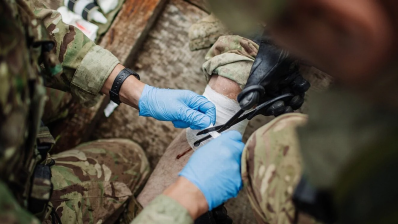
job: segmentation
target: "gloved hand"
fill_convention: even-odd
[[[216,106],[205,97],[188,90],[183,90],[161,89],[145,85],[144,89],[138,103],[140,116],[151,117],[161,121],[172,121],[172,122],[176,128],[180,128],[203,129],[215,123],[216,115]]]
[[[274,80],[267,87],[265,91],[265,96],[260,100],[259,104],[273,98],[281,95],[287,93],[293,94],[292,98],[284,101],[282,100],[276,102],[270,107],[266,110],[260,113],[266,116],[272,116],[272,115],[276,117],[283,114],[288,113],[294,112],[294,110],[298,110],[303,104],[306,91],[310,88],[309,82],[302,77],[296,65],[288,71],[288,72],[284,74],[280,74],[280,78]]]
[[[231,131],[224,133],[219,137],[211,141],[196,151],[189,160],[187,164],[180,173],[179,175],[186,178],[199,188],[206,198],[210,210],[220,205],[227,200],[233,197],[236,197],[242,187],[242,183],[240,167],[241,167],[241,157],[244,147],[242,140],[242,135],[236,131]]]
[[[262,41],[261,41],[258,53],[252,67],[246,86],[238,96],[238,101],[242,109],[248,110],[269,100],[284,94],[288,93],[293,95],[293,97],[275,102],[270,107],[266,107],[263,111],[259,112],[266,116],[278,116],[285,113],[289,113],[300,108],[304,102],[304,97],[306,92],[310,87],[310,83],[301,76],[296,60],[290,57],[288,52],[274,45],[266,35]]]

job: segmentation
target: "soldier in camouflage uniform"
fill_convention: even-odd
[[[205,62],[202,67],[205,77],[209,84],[216,92],[236,101],[236,97],[245,86],[252,66],[259,48],[258,44],[251,40],[237,35],[231,35],[229,31],[212,15],[203,19],[192,26],[189,33],[191,50],[210,48],[205,57]],[[188,142],[185,131],[183,131],[169,146],[166,150],[164,155],[159,162],[143,191],[139,195],[138,199],[145,207],[148,202],[174,182],[178,175],[177,174],[183,167],[191,154],[184,154],[184,157],[175,160],[175,157],[182,154],[191,147]],[[309,96],[325,89],[329,84],[331,80],[329,76],[318,70],[312,67],[306,66],[301,66],[301,71],[305,78],[311,82],[312,86]],[[289,216],[294,217],[294,210],[292,204],[286,203],[285,207],[289,208]],[[284,192],[288,187],[293,189],[298,179],[290,185],[285,184],[283,188],[277,188]],[[256,217],[264,217],[259,212],[261,208],[255,209]],[[297,147],[291,150],[292,155],[297,156]],[[252,202],[256,201],[253,194],[249,196]],[[293,161],[298,164],[294,168],[300,167],[297,160],[291,159],[290,162]],[[256,150],[260,155],[262,151],[261,148]],[[297,170],[297,176],[300,176],[300,170]],[[305,116],[297,113],[298,117]],[[287,194],[286,199],[292,195]],[[252,160],[249,164],[254,165]],[[243,168],[246,174],[246,167]],[[292,128],[297,125],[292,124]],[[258,168],[256,163],[256,170]]]
[[[329,90],[311,96],[311,102],[308,106],[309,117],[299,114],[288,114],[279,117],[254,133],[245,147],[242,158],[242,178],[259,223],[315,223],[314,217],[307,215],[296,209],[291,200],[296,187],[303,173],[313,187],[327,192],[332,197],[326,207],[338,216],[340,223],[394,223],[398,222],[396,188],[398,187],[396,174],[398,155],[396,147],[396,139],[398,120],[396,114],[397,105],[396,94],[397,89],[396,60],[396,44],[392,43],[397,32],[396,23],[388,19],[396,18],[395,11],[397,7],[395,1],[360,1],[356,2],[341,0],[307,1],[296,1],[286,5],[284,1],[253,1],[249,4],[242,0],[220,0],[211,2],[218,11],[222,18],[235,27],[241,25],[246,28],[262,19],[277,18],[271,29],[277,32],[281,44],[289,46],[293,52],[322,67],[337,77],[339,81],[358,91],[356,94],[335,83]],[[214,51],[221,54],[213,54],[214,63],[209,63],[207,76],[217,74],[231,77],[231,71],[228,67],[239,61],[250,63],[250,56],[242,60],[224,60],[220,56],[225,49],[233,49],[233,44],[222,43],[220,48],[217,43],[213,47]],[[215,151],[207,151],[206,145],[195,152],[188,163],[189,168],[198,161],[197,155],[205,153],[202,166],[207,166],[206,160],[213,160],[214,154],[225,150],[222,146]],[[140,220],[151,217],[153,221],[160,210],[153,201],[139,216]],[[181,217],[177,219],[169,219],[174,223],[192,223],[190,217],[184,216],[181,209]],[[249,53],[251,48],[240,44],[246,40],[235,42],[232,37],[231,41],[239,49]],[[226,176],[220,177],[215,169],[213,181],[217,184]],[[209,35],[209,39],[204,41],[196,40],[195,44],[202,43],[209,45],[209,40],[217,39]],[[206,32],[196,32],[195,35],[206,36]],[[233,70],[246,67],[243,63]],[[222,136],[207,144],[216,143]],[[232,140],[223,139],[226,145]],[[345,21],[354,23],[345,26]],[[233,180],[225,185],[234,185]],[[159,201],[163,195],[154,200]],[[324,13],[316,12],[322,9]],[[235,169],[233,163],[230,168]],[[167,189],[164,194],[169,195]]]
[[[45,79],[46,85],[70,91],[85,104],[93,104],[95,96],[71,84],[67,77],[82,74],[77,67],[85,63],[83,58],[85,54],[95,54],[104,61],[102,68],[108,69],[117,64],[118,60],[107,51],[97,47],[82,34],[73,28],[62,23],[59,14],[47,9],[37,9],[33,15],[30,4],[22,1],[1,2],[1,68],[1,152],[0,217],[3,223],[39,223],[39,219],[47,219],[47,223],[59,218],[64,223],[80,223],[118,220],[127,205],[134,207],[131,211],[140,211],[133,197],[148,175],[149,166],[143,151],[137,144],[127,140],[112,140],[98,141],[82,145],[75,149],[50,157],[39,148],[34,151],[37,135],[40,145],[55,143],[44,126],[37,131],[45,100],[45,91],[42,80],[36,75],[40,72],[48,74]],[[45,175],[32,175],[33,171],[45,172],[49,169],[39,169],[38,166],[51,166],[52,178]],[[44,205],[41,201],[47,201],[52,198],[48,207],[34,207]],[[41,69],[36,62],[43,60],[46,67]],[[53,50],[45,48],[54,43],[54,38],[56,44]],[[34,216],[27,211],[26,207],[35,212]],[[62,67],[55,62],[62,61]],[[110,75],[103,72],[99,76]],[[47,34],[46,26],[52,35]],[[14,19],[18,14],[19,20]],[[28,48],[20,46],[33,46]],[[64,72],[60,75],[63,68]]]
[[[280,116],[256,131],[248,141],[242,157],[242,178],[256,218],[259,223],[292,223],[295,216],[295,210],[291,200],[293,191],[301,177],[302,171],[295,128],[305,124],[308,118],[303,114],[295,113]],[[206,61],[202,66],[207,82],[214,75],[219,75],[234,81],[243,89],[249,76],[250,71],[260,46],[251,40],[237,35],[231,35],[225,26],[214,15],[210,15],[192,26],[189,34],[191,51],[211,47],[205,57]],[[300,111],[305,113],[312,96],[326,90],[331,82],[331,77],[325,73],[311,66],[300,65],[301,74],[311,83],[311,88],[306,97],[306,102]],[[313,219],[307,218],[304,214],[300,214],[304,219],[303,223],[314,223]],[[253,176],[256,180],[252,183]],[[280,201],[273,198],[279,197]]]
[[[46,223],[112,223],[116,222],[129,223],[142,208],[134,199],[149,174],[149,165],[142,148],[132,141],[118,139],[100,140],[84,144],[59,154],[48,156],[54,141],[48,130],[41,122],[46,96],[45,86],[70,92],[82,105],[90,106],[95,104],[101,93],[107,93],[115,77],[122,68],[117,58],[108,51],[96,45],[74,27],[62,23],[60,15],[55,11],[42,8],[40,4],[34,1],[14,0],[0,0],[0,7],[0,219],[2,223],[38,223],[42,221]],[[142,97],[131,103],[122,97],[121,101],[140,108],[143,116],[151,116],[158,119],[179,122],[179,125],[196,125],[206,127],[211,123],[211,116],[203,114],[211,111],[212,104],[202,97],[187,91],[163,90],[145,86],[132,76],[125,81],[141,85]],[[160,97],[154,96],[152,92],[161,92],[163,96],[173,92],[174,102],[169,102],[170,97],[166,97],[169,104],[185,103],[173,112],[160,107],[165,113],[154,115],[156,108],[151,107],[151,98],[155,98],[158,106],[162,103]],[[189,109],[190,116],[183,114]],[[190,120],[191,116],[199,120]]]
[[[331,217],[342,223],[395,223],[398,219],[396,211],[396,193],[392,186],[397,186],[395,168],[397,158],[396,141],[391,138],[396,135],[397,119],[396,112],[397,100],[391,98],[396,93],[396,34],[397,28],[395,24],[397,4],[391,1],[365,1],[361,2],[333,1],[297,1],[293,4],[287,4],[283,1],[251,1],[251,5],[244,1],[229,1],[220,0],[209,2],[218,16],[229,25],[243,31],[259,20],[269,21],[269,26],[277,43],[334,75],[340,83],[347,85],[357,93],[350,91],[338,84],[333,85],[329,90],[309,96],[311,101],[307,108],[309,118],[299,114],[288,114],[277,118],[254,133],[249,140],[243,153],[242,162],[242,178],[259,223],[315,223],[314,218],[297,211],[291,201],[294,190],[303,174],[316,189],[328,193],[333,201],[327,206],[335,214]]]

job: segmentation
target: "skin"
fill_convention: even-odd
[[[151,175],[145,186],[137,198],[141,205],[144,207],[157,196],[174,183],[179,179],[178,174],[186,164],[193,153],[193,149],[179,159],[176,159],[177,156],[191,149],[187,141],[185,130],[183,130],[173,141],[168,147]],[[237,96],[241,91],[241,90],[238,84],[231,80],[217,75],[213,75],[209,82],[210,87],[217,92],[230,98],[236,100]],[[185,196],[186,192],[180,194],[181,198]]]
[[[204,213],[208,211],[209,208],[205,197],[201,191],[193,184],[187,179],[183,177],[179,177],[176,181],[164,191],[163,194],[168,196],[172,198],[178,202],[184,207],[188,210],[188,212],[193,219],[194,220]]]
[[[139,80],[138,80],[133,76],[129,76],[123,83],[119,92],[119,94],[121,102],[131,106],[137,109],[138,109],[138,103],[145,85],[145,83],[144,83]],[[105,82],[101,90],[103,94],[109,95],[109,90],[110,90],[115,79],[120,72],[122,70],[126,67],[122,66],[124,65],[118,64],[111,73],[107,80]]]

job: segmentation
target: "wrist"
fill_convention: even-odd
[[[163,194],[168,196],[172,198],[178,202],[184,207],[188,210],[188,212],[193,219],[194,220],[204,213],[208,211],[208,205],[205,197],[201,191],[194,184],[184,177],[179,177],[176,182],[166,189]]]
[[[133,107],[138,108],[138,103],[145,85],[144,83],[137,79],[132,75],[131,75],[124,81],[120,89],[119,94],[120,101]],[[109,90],[111,89],[115,79],[120,72],[126,67],[122,66],[124,65],[118,64],[113,70],[105,82],[101,90],[101,92],[107,95],[109,95]]]

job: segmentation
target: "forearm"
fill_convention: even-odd
[[[200,189],[184,177],[178,177],[177,181],[165,190],[163,194],[175,200],[185,208],[188,212],[192,218],[194,220],[204,213],[210,209],[208,205],[205,197],[203,193],[199,190]]]
[[[131,75],[124,81],[122,85],[120,90],[119,95],[121,102],[131,106],[138,109],[138,103],[145,85],[145,84]],[[109,76],[104,83],[104,84],[101,89],[101,93],[108,95],[109,95],[109,91],[111,88],[113,84],[115,79],[119,73],[121,71],[126,67],[122,66],[124,65],[118,64],[113,70]]]
[[[162,194],[158,196],[133,220],[132,224],[139,224],[143,223],[148,224],[191,224],[198,217],[207,211],[208,211],[208,205],[205,197],[197,187],[184,177],[179,177],[172,185],[165,190]]]

